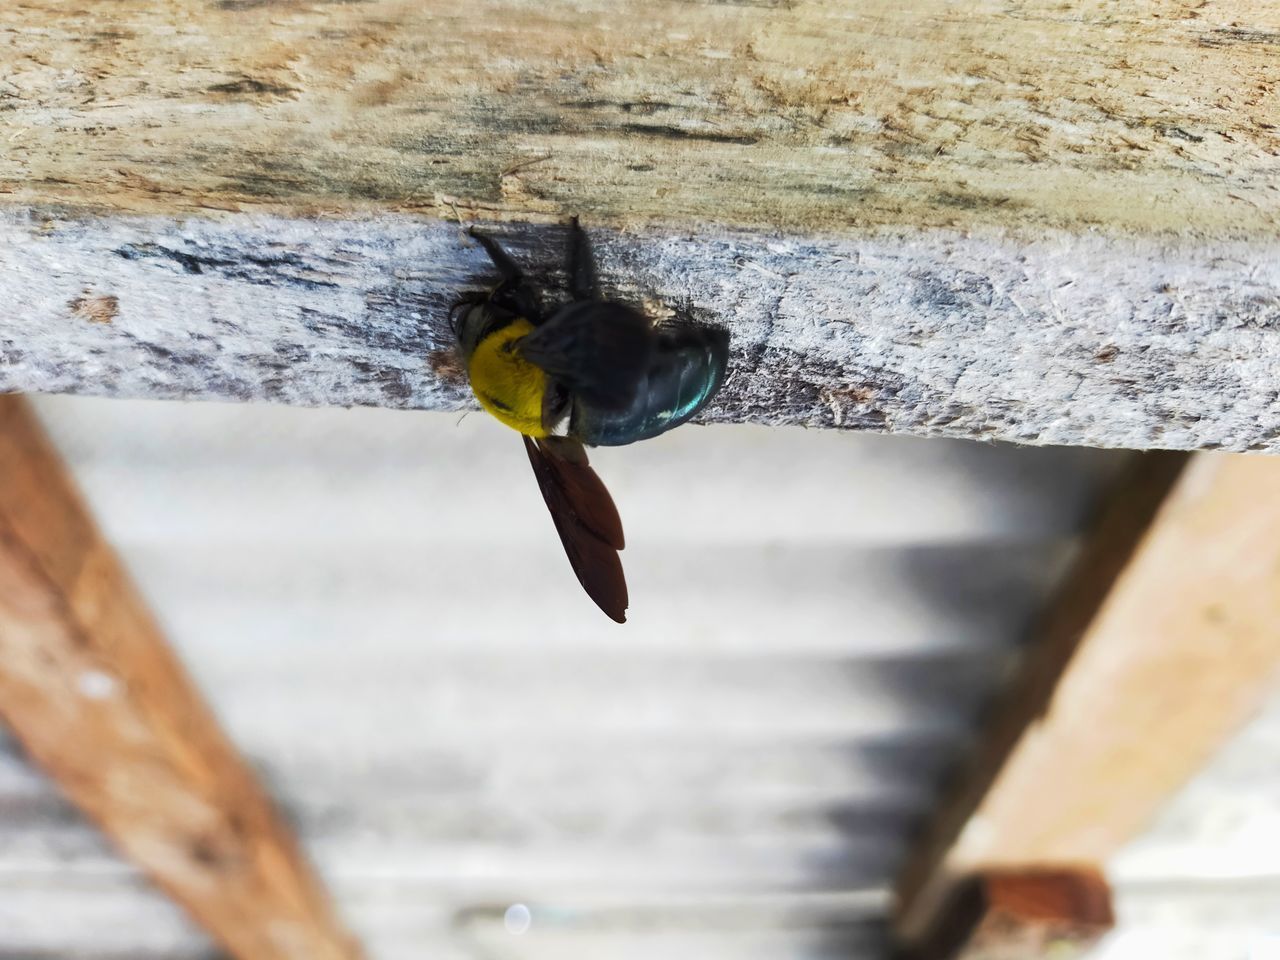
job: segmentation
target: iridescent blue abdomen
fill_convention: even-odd
[[[696,415],[719,389],[724,380],[728,362],[728,332],[719,329],[685,327],[661,332],[649,366],[640,382],[632,404],[620,410],[605,410],[574,398],[568,433],[589,446],[619,446],[651,438],[674,428]]]

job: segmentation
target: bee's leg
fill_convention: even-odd
[[[496,267],[502,279],[491,298],[498,304],[537,325],[542,322],[542,311],[537,296],[528,284],[521,269],[493,238],[478,231],[473,227],[469,231],[470,235],[480,243]]]
[[[568,254],[568,271],[570,291],[576,301],[601,300],[595,268],[588,239],[580,226],[577,216],[571,218]]]
[[[499,245],[495,239],[478,231],[473,226],[469,231],[470,236],[479,242],[490,258],[501,275],[504,284],[516,285],[522,282],[523,274],[519,267]]]

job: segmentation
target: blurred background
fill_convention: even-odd
[[[574,582],[516,436],[482,416],[37,397],[33,404],[103,529],[232,738],[255,768],[329,886],[341,914],[375,960],[527,958],[885,958],[893,877],[945,777],[972,743],[981,711],[1011,675],[1033,620],[1066,570],[1094,504],[1129,454],[743,426],[689,427],[635,448],[592,453],[625,521],[632,610],[623,628],[602,617]],[[1280,943],[1280,701],[1243,731],[1109,867],[1120,925],[1095,951],[1107,960],[1272,960]],[[207,939],[104,842],[7,738],[0,741],[0,957],[155,960],[217,957]]]

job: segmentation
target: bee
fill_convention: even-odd
[[[590,465],[585,447],[619,446],[655,437],[684,423],[702,410],[724,383],[729,357],[729,336],[726,330],[681,321],[658,326],[631,305],[602,297],[587,237],[575,217],[570,224],[567,257],[570,301],[548,311],[518,265],[493,238],[472,228],[469,232],[488,254],[501,279],[492,290],[462,298],[450,309],[451,324],[472,390],[481,406],[496,419],[521,434],[536,479],[574,573],[590,598],[614,621],[624,623],[629,597],[619,554],[625,545],[621,521],[609,492]]]

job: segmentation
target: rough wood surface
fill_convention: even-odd
[[[1082,227],[1269,237],[1278,226],[1280,149],[1276,102],[1280,71],[1280,9],[1270,0],[909,0],[778,0],[611,2],[607,0],[299,2],[295,0],[88,0],[73,18],[57,0],[19,0],[0,36],[0,111],[5,125],[0,186],[18,204],[70,203],[149,213],[202,212],[267,205],[292,212],[422,210],[448,217],[450,202],[523,220],[578,212],[618,225],[704,222],[813,231],[941,226]]]
[[[355,960],[360,952],[336,921],[321,890],[249,770],[219,730],[67,480],[60,465],[20,398],[0,397],[0,716],[30,754],[122,849],[240,960]]]
[[[0,231],[0,389],[433,407],[463,403],[442,345],[443,309],[461,286],[488,272],[442,217],[521,222],[520,246],[552,253],[537,226],[577,213],[598,230],[615,284],[651,303],[683,304],[734,329],[737,373],[712,417],[1014,440],[1115,446],[1274,449],[1280,432],[1280,357],[1269,343],[1280,323],[1280,146],[1275,106],[1280,74],[1280,10],[1269,0],[1088,0],[926,0],[601,3],[597,0],[304,3],[293,0],[90,0],[74,18],[53,0],[24,0],[0,35]]]
[[[1037,718],[1021,733],[980,802],[962,822],[955,818],[964,806],[946,807],[901,881],[898,927],[905,937],[914,938],[926,928],[939,892],[949,879],[973,870],[1103,863],[1142,828],[1181,785],[1275,692],[1280,678],[1280,591],[1275,583],[1280,562],[1280,471],[1270,459],[1201,454],[1183,471],[1092,620],[1085,626],[1070,608],[1061,611],[1068,635],[1084,630]],[[947,835],[957,840],[943,851],[936,842]],[[1061,640],[1051,621],[1047,636]],[[956,800],[967,802],[963,783]],[[1096,575],[1082,568],[1085,581]]]
[[[729,381],[707,417],[1043,443],[1122,447],[1280,449],[1280,354],[1273,342],[1280,325],[1280,242],[1145,240],[1055,234],[1032,240],[947,233],[812,240],[743,233],[704,235],[596,230],[593,234],[605,280],[619,295],[646,303],[656,315],[672,307],[731,326],[735,346]],[[446,313],[458,291],[492,282],[487,260],[451,225],[408,218],[305,220],[242,216],[220,221],[117,217],[77,219],[19,214],[0,218],[0,390],[454,409],[471,403],[451,352]],[[563,229],[526,227],[506,237],[525,263],[555,266],[562,260]]]

